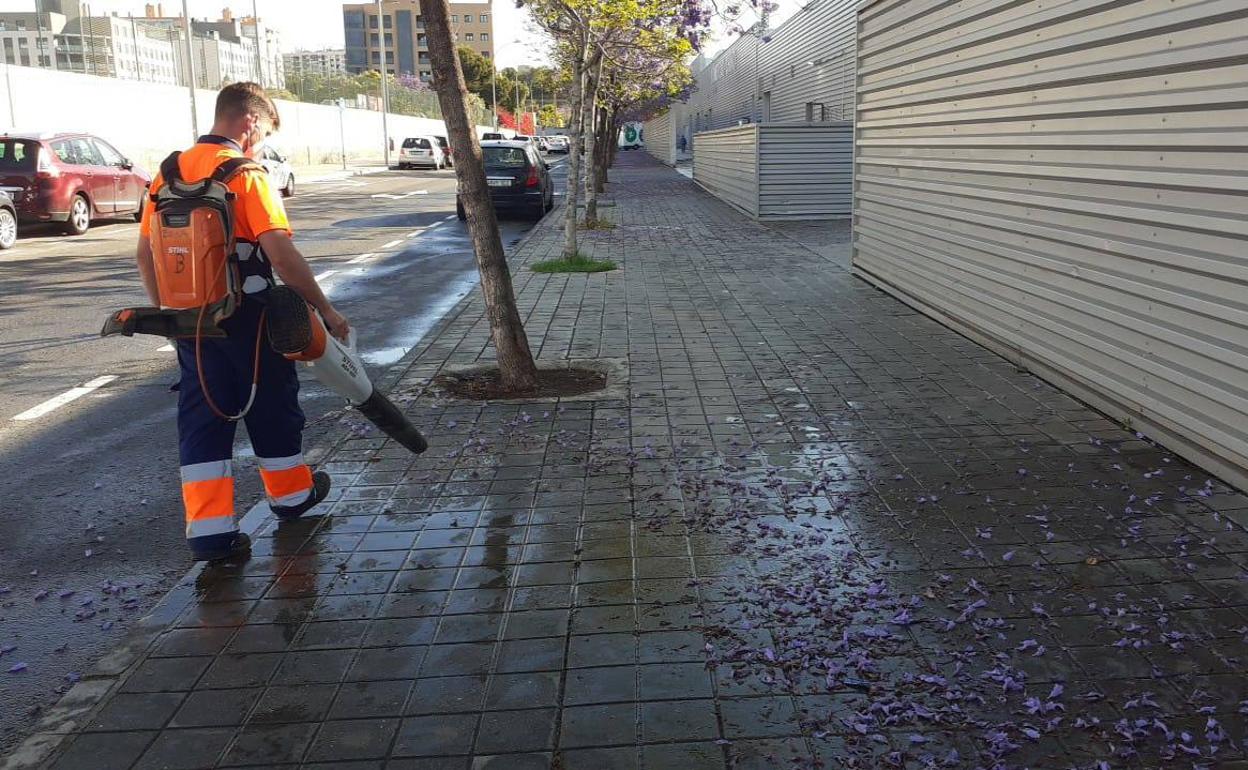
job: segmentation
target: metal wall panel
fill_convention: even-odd
[[[858,12],[858,100],[855,150],[854,267],[859,274],[1243,487],[1248,485],[1248,118],[1248,4],[1241,0],[987,0],[953,3],[934,0],[872,0]]]
[[[851,214],[853,132],[852,123],[842,122],[835,124],[788,125],[763,125],[759,127],[759,219],[819,219],[848,218]]]
[[[644,149],[653,156],[667,165],[676,165],[674,140],[672,130],[672,116],[670,110],[660,115],[654,116],[644,123]]]
[[[744,33],[711,61],[701,60],[694,64],[696,89],[686,103],[672,106],[673,132],[691,139],[694,133],[733,126],[742,121],[757,123],[794,123],[807,121],[807,103],[818,105],[812,112],[815,122],[852,120],[855,17],[856,0],[814,0],[776,29],[766,32],[755,30]]]
[[[753,216],[757,217],[759,212],[758,185],[758,127],[752,124],[743,126],[696,134],[693,170],[695,181],[709,192]]]

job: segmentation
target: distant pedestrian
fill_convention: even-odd
[[[678,139],[678,149],[681,154],[685,153],[687,148],[687,140],[683,132]]]

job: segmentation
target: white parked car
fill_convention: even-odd
[[[283,197],[292,197],[295,189],[295,177],[293,169],[286,156],[272,147],[265,147],[260,158],[260,163],[267,171],[271,186],[275,189],[280,190]]]
[[[435,169],[443,169],[447,164],[447,160],[436,137],[430,136],[418,136],[405,138],[400,149],[398,165],[399,169],[403,169],[415,167],[427,167]]]
[[[570,143],[568,137],[564,135],[554,135],[546,137],[550,153],[568,153],[570,149]]]

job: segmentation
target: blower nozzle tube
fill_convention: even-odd
[[[363,403],[356,405],[356,409],[366,418],[391,438],[405,447],[415,454],[423,453],[428,447],[427,441],[423,436],[399,410],[395,404],[380,390],[374,389],[372,394]]]
[[[385,434],[416,454],[424,452],[428,446],[426,439],[389,398],[373,386],[366,373],[362,362],[354,352],[354,345],[345,345],[329,334],[321,318],[297,293],[285,286],[278,286],[268,291],[268,329],[270,342],[274,349],[289,359],[306,363],[319,381],[343,397]]]

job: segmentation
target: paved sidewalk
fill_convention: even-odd
[[[630,377],[623,398],[550,404],[458,404],[425,390],[442,367],[490,360],[486,322],[475,294],[452,312],[400,371],[395,391],[434,440],[419,459],[362,430],[346,438],[328,455],[338,494],[330,517],[289,526],[266,524],[249,565],[200,574],[190,603],[95,712],[73,723],[56,768],[335,767],[353,770],[677,768],[1243,768],[1248,614],[1248,499],[851,276],[841,265],[744,218],[641,153],[624,153],[612,175],[613,231],[585,234],[586,252],[619,261],[622,270],[589,276],[534,275],[523,264],[559,251],[555,221],[540,227],[512,261],[530,339],[542,359],[626,358]]]

